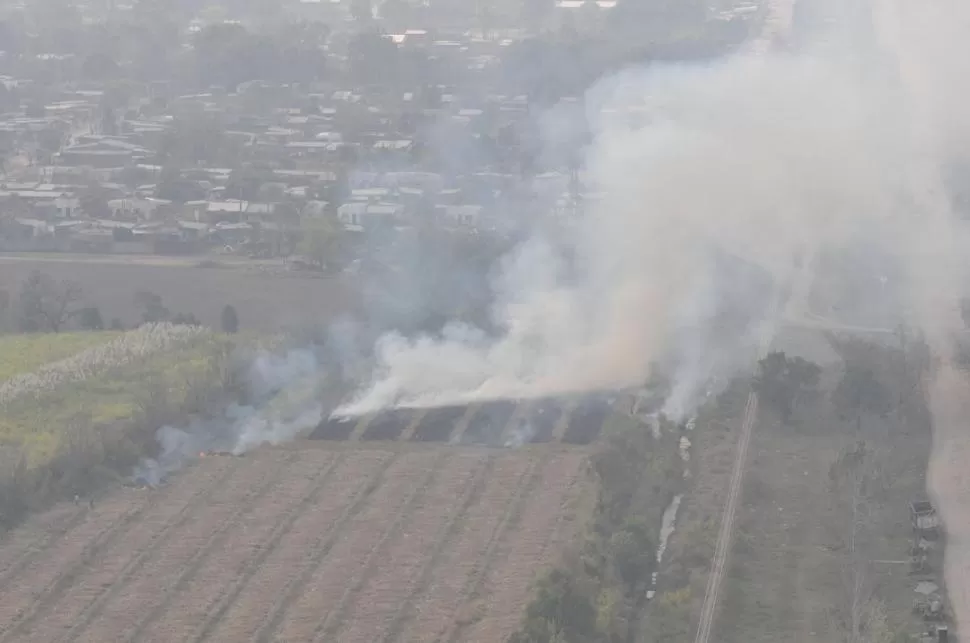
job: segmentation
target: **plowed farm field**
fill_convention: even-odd
[[[124,487],[92,504],[70,502],[33,517],[0,540],[0,641],[58,642],[269,641],[421,642],[502,641],[516,628],[536,572],[552,562],[578,526],[574,513],[585,480],[583,448],[561,445],[528,446],[514,451],[468,446],[334,443],[307,441],[281,448],[260,449],[244,457],[212,456],[202,458],[157,490]]]

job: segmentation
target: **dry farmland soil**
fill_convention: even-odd
[[[515,628],[531,582],[539,568],[553,560],[573,531],[570,508],[583,483],[584,449],[558,444],[507,450],[460,446],[309,441],[283,448],[261,450],[242,458],[215,456],[204,457],[159,490],[122,488],[92,505],[68,503],[35,516],[0,540],[0,642],[211,641],[340,641],[362,643],[405,641],[503,641]],[[496,407],[487,414],[506,422],[511,409]],[[476,433],[489,422],[478,421]]]
[[[142,310],[135,300],[136,291],[146,291],[158,294],[172,313],[192,313],[205,324],[218,327],[223,306],[230,303],[237,309],[242,329],[271,332],[306,323],[316,325],[353,310],[358,306],[357,287],[349,277],[269,276],[261,271],[237,267],[218,269],[197,267],[178,258],[113,257],[79,256],[75,255],[53,256],[30,255],[14,256],[0,253],[0,289],[14,294],[32,271],[39,270],[57,279],[71,279],[81,286],[86,304],[98,307],[106,321],[118,317],[127,327],[140,322]]]

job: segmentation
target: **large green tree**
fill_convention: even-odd
[[[341,231],[339,223],[333,217],[327,216],[306,218],[301,228],[301,238],[297,248],[298,253],[308,258],[318,267],[323,269],[336,267],[341,262]]]
[[[554,569],[539,580],[536,587],[536,596],[527,608],[522,630],[509,639],[509,643],[558,643],[592,641],[596,635],[596,609],[582,590],[577,586],[576,577],[560,569]]]
[[[761,397],[761,401],[779,413],[783,422],[789,423],[796,407],[817,391],[821,370],[819,366],[800,357],[789,358],[785,353],[776,351],[769,354],[759,362],[758,371],[753,382],[755,390]]]
[[[80,313],[82,290],[79,284],[67,279],[58,281],[45,272],[33,271],[22,284],[19,299],[20,329],[27,331],[44,331],[59,332],[72,319]]]
[[[855,418],[857,431],[861,430],[862,420],[867,413],[882,416],[889,412],[892,406],[891,396],[888,388],[878,379],[873,371],[858,365],[848,364],[841,379],[833,392],[832,397],[833,404],[844,414],[849,415]]]

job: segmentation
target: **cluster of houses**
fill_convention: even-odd
[[[377,78],[358,79],[352,57],[361,55],[356,25],[355,4],[346,0],[286,0],[279,9],[305,24],[331,25],[324,44],[314,44],[325,57],[328,81],[293,83],[254,81],[185,95],[178,80],[77,80],[64,73],[66,54],[41,54],[11,66],[0,51],[0,250],[88,251],[198,254],[215,250],[249,256],[283,256],[295,252],[302,232],[318,217],[351,235],[412,226],[435,226],[472,234],[514,228],[516,213],[548,213],[554,217],[577,212],[578,204],[593,199],[572,161],[536,167],[536,118],[529,97],[507,82],[509,51],[530,34],[520,26],[486,27],[487,15],[458,0],[406,3],[430,21],[428,28],[399,28],[406,21],[383,15],[385,3],[370,3],[383,45],[365,67],[377,71]],[[618,0],[555,0],[551,25],[600,23],[618,6]],[[191,49],[190,38],[212,24],[195,19],[187,27],[185,47]],[[388,46],[399,54],[400,67],[384,72]],[[132,2],[111,2],[112,15],[133,9]],[[425,66],[407,69],[417,59]],[[393,76],[410,72],[407,81]]]
[[[295,251],[302,231],[318,217],[351,235],[412,226],[435,226],[475,234],[513,228],[516,213],[548,213],[554,217],[576,212],[579,203],[593,199],[573,162],[536,167],[535,115],[529,97],[509,87],[503,67],[510,48],[529,35],[522,28],[453,30],[438,28],[387,30],[380,37],[405,59],[427,60],[433,71],[417,73],[415,81],[349,82],[352,33],[334,30],[325,48],[327,69],[343,70],[326,82],[284,83],[257,80],[185,95],[170,81],[52,81],[63,61],[57,56],[37,56],[28,67],[37,79],[14,77],[0,54],[0,251],[77,251],[199,254],[215,250],[247,256],[284,256]],[[335,24],[346,18],[348,2],[337,0],[290,0],[287,10],[304,19]],[[556,0],[557,13],[602,17],[617,6],[616,0]],[[452,78],[452,84],[430,84],[429,77]]]
[[[518,171],[465,153],[459,170],[421,162],[436,151],[446,158],[455,135],[472,142],[530,118],[526,96],[483,92],[477,84],[475,94],[440,85],[395,92],[383,87],[346,88],[324,83],[295,86],[252,81],[233,89],[190,95],[170,95],[164,82],[129,86],[130,94],[121,108],[107,109],[104,89],[73,84],[35,93],[57,99],[29,108],[32,82],[0,76],[22,98],[20,110],[0,115],[0,148],[4,153],[0,190],[0,251],[18,250],[166,253],[194,254],[216,250],[264,257],[295,252],[294,236],[315,217],[327,217],[349,233],[416,225],[433,225],[475,233],[499,226],[510,202],[534,199],[533,184],[560,204],[569,190],[569,177],[557,172],[542,176],[525,191]],[[437,47],[473,72],[497,61],[508,42],[470,37],[463,40],[430,40],[423,31],[387,35],[399,46]],[[177,156],[179,144],[202,157]],[[203,124],[201,130],[179,131],[194,122]]]

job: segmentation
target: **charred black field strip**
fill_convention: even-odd
[[[417,441],[432,442],[446,441],[457,423],[468,410],[467,406],[448,406],[429,409],[416,428],[413,439]]]
[[[518,402],[511,400],[502,400],[493,402],[486,402],[480,405],[473,415],[462,437],[462,444],[476,444],[500,446],[500,441],[503,431],[513,414]]]
[[[427,559],[416,581],[415,586],[393,617],[381,643],[391,643],[399,637],[406,623],[415,617],[414,609],[416,601],[425,593],[432,578],[434,568],[439,562],[448,543],[458,533],[462,518],[471,506],[479,499],[485,488],[489,476],[494,469],[496,456],[489,456],[465,490],[462,500],[458,509],[443,527],[440,534],[436,539],[431,555]]]
[[[545,399],[535,402],[528,414],[520,420],[520,426],[515,429],[524,433],[525,437],[531,435],[531,438],[525,441],[536,443],[545,443],[553,440],[554,431],[563,414],[562,402],[552,399]]]
[[[479,567],[470,577],[463,594],[465,603],[476,599],[480,593],[485,582],[491,565],[495,558],[496,554],[510,527],[518,521],[530,495],[542,477],[545,466],[550,459],[547,453],[533,461],[528,470],[523,473],[516,492],[507,505],[501,519],[494,529]],[[457,613],[453,615],[451,628],[442,641],[449,643],[456,643],[462,635],[465,625],[461,623]],[[459,612],[464,606],[459,606]]]
[[[6,641],[23,630],[24,626],[31,622],[47,607],[53,605],[75,580],[82,570],[92,564],[100,553],[115,544],[128,527],[132,526],[146,511],[165,501],[174,486],[169,486],[163,491],[150,494],[148,498],[124,513],[91,539],[79,555],[73,558],[67,568],[59,571],[55,577],[39,592],[35,593],[28,608],[19,612],[16,617],[7,621],[0,630],[0,641]],[[221,486],[231,477],[238,465],[234,462],[217,481],[216,487]],[[212,493],[210,488],[205,494]]]
[[[563,437],[563,441],[570,444],[585,445],[594,441],[598,436],[605,422],[611,411],[611,407],[608,401],[596,398],[582,401],[573,412]]]
[[[201,641],[207,638],[235,601],[243,589],[297,519],[303,511],[311,510],[327,487],[327,483],[339,465],[339,458],[334,455],[325,469],[319,475],[309,492],[297,504],[290,508],[285,516],[271,534],[270,538],[261,545],[256,556],[248,562],[242,572],[238,574],[232,586],[227,588],[217,600],[214,608],[207,617],[193,641]],[[132,640],[138,640],[136,635]]]
[[[310,434],[309,438],[319,440],[347,440],[361,418],[357,417],[351,418],[329,418],[320,423],[316,429]]]
[[[610,402],[596,393],[581,400],[568,396],[542,398],[535,400],[494,400],[471,405],[463,404],[417,409],[398,408],[381,411],[370,417],[332,418],[322,421],[308,437],[314,440],[332,440],[445,442],[453,439],[467,445],[504,446],[503,441],[541,443],[560,440],[570,443],[584,445],[596,440],[604,418],[610,413]],[[565,427],[559,425],[575,407],[577,414]],[[566,431],[562,437],[557,431]]]
[[[426,493],[433,483],[443,462],[449,455],[443,450],[437,457],[422,481],[408,496],[406,500],[397,511],[391,524],[373,548],[369,551],[362,567],[355,578],[344,592],[336,606],[329,610],[317,627],[312,641],[321,643],[335,640],[344,623],[344,619],[351,600],[362,588],[376,570],[376,563],[381,552],[407,521],[410,512],[420,498]]]
[[[380,413],[372,419],[362,437],[363,441],[390,440],[397,440],[408,426],[413,418],[414,411],[407,409],[398,409]]]
[[[152,608],[138,624],[127,638],[129,642],[138,641],[143,631],[166,611],[174,596],[186,586],[216,546],[222,544],[226,536],[239,520],[254,509],[258,500],[264,496],[280,482],[288,472],[289,467],[300,455],[296,451],[278,465],[270,476],[259,488],[255,497],[240,505],[238,509],[215,531],[183,568],[176,581],[168,590],[161,601]]]
[[[286,612],[294,601],[298,598],[315,571],[333,548],[344,529],[367,503],[374,492],[383,484],[385,474],[397,457],[395,453],[381,465],[365,486],[363,490],[345,510],[329,530],[322,534],[310,551],[308,559],[299,574],[294,575],[287,587],[281,592],[264,622],[257,631],[252,640],[263,642],[271,640],[273,634],[280,626]]]
[[[94,595],[78,617],[78,622],[85,622],[94,616],[103,604],[113,596],[141,567],[154,548],[165,542],[209,497],[212,493],[226,484],[237,468],[237,463],[231,463],[212,486],[198,486],[185,504],[170,518],[161,527],[153,536],[149,544],[139,552],[134,552],[108,584],[102,584],[98,593]],[[65,584],[55,593],[35,602],[30,614],[24,617],[15,627],[4,633],[0,641],[5,641],[24,630],[42,616],[42,609],[47,608],[46,612],[72,588]],[[70,571],[71,581],[92,567],[100,566],[101,562],[87,559],[82,561]],[[159,492],[153,492],[153,506],[165,504],[158,499]]]

